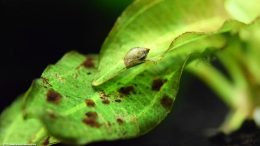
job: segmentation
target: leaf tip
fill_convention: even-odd
[[[102,84],[104,82],[100,82],[97,78],[97,80],[92,81],[92,86],[98,86]]]

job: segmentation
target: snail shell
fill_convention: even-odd
[[[124,58],[124,63],[127,69],[128,68],[129,68],[142,63],[146,61],[145,60],[148,54],[150,49],[146,48],[139,47],[135,47],[135,48],[130,49],[127,53]]]

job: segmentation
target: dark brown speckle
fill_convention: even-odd
[[[85,102],[88,107],[95,107],[95,102],[94,101],[90,99],[86,99]]]
[[[62,96],[57,92],[53,90],[49,90],[47,94],[47,101],[51,103],[57,104],[60,103]]]
[[[44,87],[46,88],[51,87],[51,84],[50,84],[48,79],[43,77],[41,77],[43,84]]]
[[[101,126],[97,121],[98,116],[96,112],[90,111],[85,114],[86,116],[83,120],[84,123],[92,127],[99,128]]]
[[[106,92],[101,91],[100,93],[99,91],[99,94],[103,104],[109,104],[110,102],[108,96],[104,93]]]
[[[49,141],[50,137],[47,137],[42,144],[44,146],[48,146],[49,145]]]
[[[126,87],[122,87],[119,89],[119,93],[124,96],[125,95],[126,96],[133,92],[134,92],[134,87],[132,86],[128,86]]]
[[[96,112],[90,111],[85,114],[88,118],[91,118],[96,119],[98,116]]]
[[[102,102],[104,104],[109,104],[111,102],[107,99],[103,99]]]
[[[159,91],[160,89],[166,81],[167,80],[164,80],[157,78],[158,79],[154,79],[152,83],[152,90],[155,91]]]
[[[119,99],[117,99],[114,101],[120,103],[122,101]]]
[[[99,94],[101,99],[108,98],[104,91],[100,91]]]
[[[99,128],[101,126],[97,121],[97,120],[93,118],[89,118],[87,117],[83,119],[83,122],[87,125],[92,127]]]
[[[93,63],[93,58],[91,57],[87,57],[86,59],[82,64],[84,67],[89,68],[94,68],[95,66],[94,61]]]
[[[170,110],[172,106],[173,102],[173,99],[169,98],[171,97],[165,96],[161,99],[161,101],[160,102],[163,107],[168,110]]]
[[[124,120],[121,118],[117,118],[116,120],[119,125],[120,123],[120,125],[124,123]]]

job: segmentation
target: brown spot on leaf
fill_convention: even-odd
[[[152,90],[155,91],[159,91],[160,89],[166,81],[167,80],[164,80],[157,78],[158,79],[154,79],[152,83]]]
[[[102,102],[104,104],[109,104],[111,102],[107,99],[103,99]]]
[[[173,99],[169,98],[171,97],[165,96],[161,99],[161,101],[160,102],[163,107],[168,110],[170,110],[172,106],[173,102]]]
[[[99,94],[101,99],[107,98],[107,96],[104,91],[100,91]]]
[[[53,90],[49,90],[47,94],[47,101],[51,103],[57,104],[60,103],[62,96],[57,92]]]
[[[83,119],[83,121],[84,123],[92,127],[99,128],[101,126],[100,123],[97,122],[96,119],[88,118],[89,117]]]
[[[90,99],[86,99],[85,102],[88,107],[95,107],[95,102],[94,101]]]
[[[97,122],[97,118],[98,116],[96,112],[88,112],[87,111],[86,116],[83,120],[84,123],[92,127],[100,128],[98,127],[102,126]]]
[[[128,95],[133,92],[134,92],[134,87],[132,86],[128,86],[126,87],[122,87],[119,89],[119,93],[124,96],[124,95]]]
[[[94,61],[93,63],[93,58],[91,57],[87,57],[86,59],[82,64],[84,67],[89,68],[94,68],[95,66]]]
[[[109,96],[104,93],[106,92],[101,91],[100,90],[99,94],[103,104],[109,104],[110,102],[108,97]]]
[[[41,77],[43,84],[44,87],[46,88],[51,87],[51,84],[50,84],[48,79],[43,77]]]
[[[86,113],[86,115],[88,118],[97,119],[98,116],[96,112],[95,112],[90,111]]]
[[[124,120],[121,118],[117,118],[116,120],[119,125],[120,123],[120,125],[124,123]]]
[[[47,137],[42,144],[44,146],[48,146],[49,145],[49,141],[50,137]]]
[[[120,103],[121,101],[121,99],[117,99],[114,101]]]
[[[98,116],[96,112],[90,111],[86,113],[86,116],[83,120],[84,123],[92,127],[98,128],[102,125],[98,123],[97,120]]]

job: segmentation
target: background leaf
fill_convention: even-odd
[[[245,62],[248,67],[249,65],[248,69],[251,71],[248,71],[254,75],[251,76],[254,76],[254,80],[259,83],[260,83],[260,76],[259,78],[260,71],[259,67],[260,61],[260,57],[259,59],[260,53],[260,29],[259,31],[260,25],[260,18],[259,18],[254,21],[254,22],[243,29],[242,29],[240,33],[240,37],[243,41],[247,43],[248,53],[243,55],[245,55],[249,56],[245,58],[247,59]]]
[[[233,31],[228,33],[224,34],[226,41],[226,45],[219,51],[214,53],[225,69],[226,73],[223,73],[219,68],[205,60],[201,61],[195,61],[189,64],[188,68],[193,74],[197,76],[201,79],[211,88],[218,94],[220,99],[230,108],[230,112],[224,123],[221,128],[224,131],[228,133],[235,130],[239,128],[242,123],[245,119],[254,117],[253,113],[257,113],[257,108],[259,105],[259,94],[260,96],[259,87],[259,54],[260,56],[259,47],[259,36],[258,32],[259,19],[254,20],[254,21],[247,25],[243,24],[239,27],[233,27]]]
[[[258,3],[260,1],[256,0],[246,0],[248,1],[242,0],[228,0],[225,2],[225,6],[228,12],[232,18],[240,21],[246,23],[250,23],[260,15],[260,11]]]

